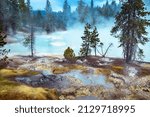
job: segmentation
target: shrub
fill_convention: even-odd
[[[66,59],[70,62],[74,62],[76,59],[75,58],[75,54],[73,49],[69,47],[64,51],[64,55],[65,59]]]

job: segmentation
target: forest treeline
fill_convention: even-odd
[[[104,17],[109,18],[115,16],[115,23],[113,28],[112,26],[111,34],[115,37],[119,39],[120,45],[117,47],[122,47],[123,51],[123,56],[127,64],[128,63],[138,59],[142,59],[144,56],[144,50],[139,45],[145,45],[149,40],[148,36],[147,27],[150,26],[150,21],[147,16],[150,15],[150,12],[147,11],[143,0],[121,0],[121,5],[113,1],[110,3],[107,1],[102,7],[94,5],[94,0],[92,0],[89,6],[83,0],[79,0],[76,10],[72,12],[69,4],[67,0],[64,0],[63,10],[59,12],[55,12],[52,10],[52,6],[49,0],[47,0],[44,12],[40,11],[33,11],[30,4],[30,0],[24,1],[26,0],[6,0],[0,2],[0,47],[3,47],[6,43],[4,40],[6,37],[5,33],[11,29],[14,34],[16,31],[25,27],[30,30],[29,35],[25,40],[24,45],[30,47],[31,51],[31,55],[34,56],[34,33],[35,27],[40,28],[44,30],[49,33],[60,30],[67,30],[67,26],[77,22],[84,23],[86,24],[83,36],[81,37],[83,42],[80,49],[80,55],[86,57],[92,53],[90,52],[94,49],[95,56],[97,55],[98,47],[103,47],[103,43],[100,41],[99,34],[96,27],[97,24],[100,24],[100,17]],[[8,53],[5,49],[0,51],[2,55]],[[107,51],[106,49],[106,53],[102,52],[101,56],[105,57]],[[69,48],[67,49],[72,53],[74,52]],[[70,57],[74,57],[74,55]]]
[[[42,28],[43,29],[48,33],[53,32],[59,30],[67,30],[67,26],[69,25],[69,26],[77,22],[84,23],[88,23],[92,25],[97,25],[100,21],[101,17],[105,17],[108,18],[113,17],[119,12],[120,8],[121,5],[116,3],[114,0],[110,4],[107,0],[106,3],[102,6],[98,6],[94,5],[94,0],[91,0],[91,1],[90,5],[89,5],[83,1],[85,0],[79,0],[75,11],[72,11],[69,3],[68,0],[64,0],[63,6],[62,7],[62,11],[54,12],[50,0],[47,0],[45,4],[45,10],[33,10],[30,3],[30,0],[2,0],[0,3],[0,21],[3,26],[3,30],[6,32],[10,30],[14,32],[15,33],[17,29],[21,29],[24,27],[28,27],[32,24],[33,26]]]

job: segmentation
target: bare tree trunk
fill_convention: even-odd
[[[35,42],[34,37],[34,29],[32,25],[31,27],[31,57],[34,57],[34,40]]]
[[[108,52],[109,48],[114,44],[111,43],[108,47],[103,55],[104,58]]]
[[[102,53],[101,54],[97,48],[97,51],[102,57],[105,57],[108,52],[108,51],[113,44],[111,43],[106,50],[104,54],[103,49],[103,47],[101,47],[101,49]]]
[[[97,51],[97,47],[95,45],[95,56],[97,56],[96,49]]]

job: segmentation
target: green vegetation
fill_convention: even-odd
[[[82,48],[80,50],[80,55],[86,57],[91,54],[90,41],[91,43],[91,33],[90,28],[91,30],[91,25],[90,24],[86,24],[84,32],[84,36],[81,37],[83,41],[82,46],[81,44]]]
[[[1,23],[1,18],[0,20],[0,68],[5,67],[7,63],[6,64],[7,57],[8,59],[7,54],[8,54],[10,50],[7,50],[3,48],[7,43],[5,39],[7,38],[5,37],[7,37],[3,31],[2,27],[3,27]],[[1,48],[2,48],[2,49],[1,50]]]
[[[29,47],[31,53],[31,57],[35,57],[34,56],[35,47],[34,49],[35,41],[34,32],[34,28],[31,24],[31,29],[30,33],[25,39],[23,43],[23,44],[25,47]]]
[[[97,55],[96,51],[97,53],[97,47],[99,44],[100,43],[99,34],[97,30],[97,27],[95,25],[93,32],[91,34],[91,43],[90,41],[91,45],[91,46],[94,50],[95,56]]]
[[[139,44],[144,45],[149,41],[147,35],[146,27],[149,26],[150,26],[150,23],[148,19],[146,19],[146,16],[150,14],[150,13],[145,10],[144,2],[141,0],[127,0],[123,2],[120,13],[116,16],[116,20],[115,25],[112,30],[112,34],[119,39],[120,45],[121,46],[118,46],[123,48],[124,59],[125,57],[126,63],[128,63],[134,61],[137,57],[141,59],[144,55],[143,56],[143,51],[139,46]]]
[[[105,56],[107,53],[109,49],[112,45],[111,43],[110,46],[107,48],[105,54],[103,50],[103,45],[104,45],[100,40],[98,31],[96,25],[92,31],[92,29],[91,25],[87,23],[85,26],[84,34],[85,35],[81,37],[83,42],[82,43],[79,54],[84,57],[86,57],[90,55],[91,55],[92,49],[94,49],[95,56],[97,56],[97,50],[98,52],[98,53],[104,57],[105,57]],[[102,48],[101,49],[102,52],[100,53],[98,49],[98,46]]]
[[[75,55],[75,54],[72,48],[68,47],[64,52],[64,55],[65,59],[69,61],[70,62],[74,62],[76,60]]]

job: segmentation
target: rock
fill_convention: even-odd
[[[38,86],[39,84],[39,82],[33,82],[32,81],[31,86]]]
[[[56,62],[63,62],[67,60],[61,59],[55,59]]]
[[[85,60],[84,58],[83,63],[87,63],[88,62],[86,58]]]
[[[63,58],[62,60],[63,62],[67,62],[67,59]]]
[[[146,87],[149,88],[150,88],[150,82],[149,80],[146,84]]]
[[[77,60],[76,63],[80,64],[84,64],[83,63],[81,60]]]
[[[94,70],[95,71],[93,68],[89,68],[88,71],[88,73],[93,74],[94,74]]]
[[[81,88],[77,90],[76,91],[76,95],[77,97],[90,95],[91,93],[89,89],[87,88]]]
[[[67,89],[66,89],[62,91],[62,94],[65,95],[74,94],[76,89],[72,87]]]
[[[47,58],[40,58],[34,62],[38,63],[36,64],[49,64],[50,62],[51,61]]]
[[[52,74],[50,70],[44,70],[43,69],[42,74],[47,75],[51,75]]]
[[[73,77],[67,76],[66,77],[69,81],[72,87],[73,86],[83,86],[83,85],[82,81]]]
[[[125,69],[126,74],[130,77],[135,77],[137,75],[138,71],[135,67],[133,67],[127,66]]]
[[[62,94],[59,98],[61,100],[65,100],[65,98]]]
[[[32,81],[29,77],[28,79],[27,77],[26,82],[29,86],[30,85]]]
[[[114,61],[109,58],[101,58],[100,61],[108,62],[112,62]]]
[[[70,95],[66,97],[66,99],[71,100],[75,100],[75,97],[71,95]]]
[[[116,88],[123,87],[125,83],[125,81],[123,77],[114,75],[112,75],[109,77],[109,81],[113,83]]]
[[[32,81],[30,78],[26,77],[19,77],[15,79],[17,80],[15,81],[23,83],[30,85]]]
[[[139,99],[145,100],[149,100],[150,98],[150,93],[146,91],[146,92],[141,89],[138,89],[134,95],[135,95],[136,99],[141,100]]]
[[[97,97],[93,96],[80,96],[82,97],[78,97],[74,100],[99,100]]]

